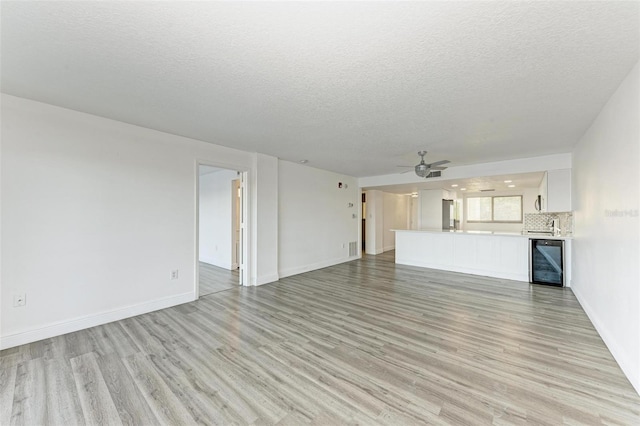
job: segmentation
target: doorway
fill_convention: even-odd
[[[246,172],[203,164],[198,164],[197,183],[197,255],[196,264],[197,268],[196,279],[198,297],[232,289],[243,284],[246,254],[244,248],[246,244],[243,230],[246,214],[244,207],[245,198],[242,184],[246,179]]]
[[[362,219],[361,228],[362,243],[361,246],[362,252],[363,254],[366,248],[366,193],[362,192],[361,196],[361,200],[362,210],[361,215]]]

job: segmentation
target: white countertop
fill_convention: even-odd
[[[442,233],[461,235],[483,235],[506,236],[520,237],[541,239],[550,239],[563,240],[572,239],[572,236],[562,236],[564,235],[555,236],[546,234],[524,233],[518,232],[485,231],[465,230],[451,230],[429,229],[420,229],[416,230],[402,229],[393,229],[390,231],[399,232],[433,233],[444,234]]]

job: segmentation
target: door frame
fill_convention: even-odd
[[[231,181],[231,187],[232,219],[232,260],[231,264],[233,269],[239,269],[242,257],[242,253],[238,251],[238,246],[242,249],[242,219],[241,215],[242,211],[242,203],[241,199],[242,194],[241,189],[242,181],[242,177],[238,175],[238,178]]]
[[[223,163],[200,159],[196,159],[194,167],[194,179],[195,217],[194,230],[195,241],[194,254],[194,300],[199,299],[199,231],[200,185],[199,166],[206,166],[215,167],[239,172],[240,185],[242,189],[241,206],[241,239],[242,247],[241,260],[239,275],[239,285],[244,286],[250,285],[249,277],[250,277],[251,260],[250,239],[251,230],[249,217],[250,207],[250,193],[251,189],[249,184],[251,172],[250,168],[243,165]]]

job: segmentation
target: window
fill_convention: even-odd
[[[467,222],[501,222],[522,223],[522,196],[491,196],[487,197],[469,197],[466,199],[467,205]]]

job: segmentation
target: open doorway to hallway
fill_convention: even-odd
[[[198,275],[198,296],[203,296],[236,287],[241,284],[241,272],[243,251],[242,224],[243,201],[242,192],[242,173],[238,171],[205,165],[198,165]]]

